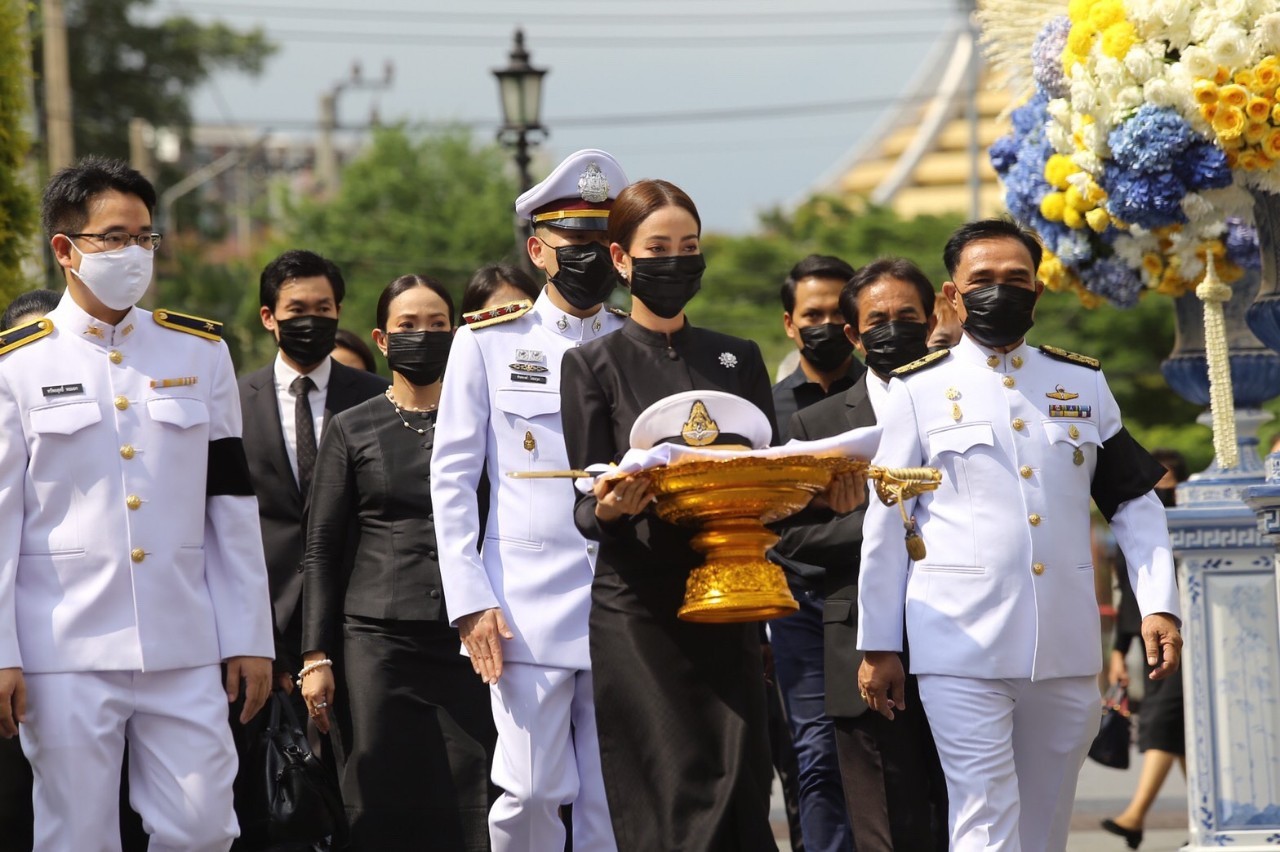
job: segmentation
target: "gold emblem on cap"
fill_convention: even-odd
[[[683,425],[681,431],[681,436],[689,446],[704,446],[712,444],[720,434],[717,423],[711,418],[708,410],[702,400],[697,400],[691,408],[689,418]]]
[[[1079,394],[1067,392],[1061,384],[1057,384],[1054,392],[1047,392],[1046,395],[1049,398],[1066,401],[1078,398]]]
[[[596,162],[590,162],[578,180],[578,190],[581,198],[589,202],[598,203],[606,201],[609,196],[610,186],[607,178]]]

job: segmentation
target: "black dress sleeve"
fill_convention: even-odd
[[[584,468],[592,464],[614,462],[620,454],[614,440],[613,410],[603,388],[580,350],[569,350],[562,361],[561,393],[561,413],[568,460],[573,468]],[[615,536],[630,524],[624,520],[603,524],[595,515],[596,501],[594,494],[578,492],[575,505],[575,523],[580,532],[589,539],[600,540]]]
[[[342,639],[342,614],[347,579],[344,568],[348,536],[357,499],[357,488],[351,454],[345,428],[347,417],[337,416],[324,431],[314,469],[302,567],[303,575],[303,654],[318,650],[330,655],[338,652]]]
[[[767,368],[758,344],[753,341],[747,341],[749,348],[746,360],[751,371],[746,374],[743,389],[743,396],[758,407],[766,414],[771,425],[772,431],[770,446],[777,445],[780,441],[773,395]]]

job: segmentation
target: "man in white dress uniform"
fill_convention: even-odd
[[[524,301],[467,315],[453,342],[440,401],[432,463],[431,486],[446,604],[478,675],[490,684],[498,741],[492,779],[503,791],[489,814],[493,850],[563,850],[566,834],[558,809],[572,802],[573,848],[601,852],[616,849],[604,791],[594,713],[587,630],[596,545],[583,538],[573,522],[575,495],[570,479],[508,479],[507,472],[569,468],[560,417],[560,365],[565,351],[621,328],[622,318],[601,305],[616,284],[605,235],[611,203],[627,181],[619,164],[606,152],[589,149],[570,155],[546,179],[516,200],[516,213],[533,224],[527,247],[533,263],[546,272],[548,283],[534,305]],[[481,540],[477,488],[485,475],[491,488],[487,519]]]
[[[45,317],[0,334],[0,736],[19,735],[34,772],[35,848],[52,852],[112,852],[119,849],[118,790],[123,752],[128,745],[131,802],[142,818],[153,852],[201,852],[228,849],[238,830],[231,801],[236,760],[226,716],[227,702],[245,689],[245,719],[263,705],[269,686],[273,647],[266,577],[257,517],[240,439],[240,410],[232,365],[217,323],[162,310],[151,313],[134,307],[152,280],[154,190],[145,178],[119,161],[90,158],[53,176],[44,196],[43,222],[68,286],[57,308]]]
[[[877,419],[887,427],[875,463],[888,467],[936,466],[944,474],[940,489],[908,502],[909,536],[922,535],[926,554],[912,563],[907,554],[900,510],[871,500],[866,516],[859,591],[859,648],[865,652],[859,680],[870,707],[888,716],[919,710],[903,706],[900,651],[906,627],[912,664],[947,778],[952,850],[1063,851],[1078,773],[1099,722],[1099,624],[1089,543],[1090,497],[1109,522],[1125,555],[1143,617],[1142,632],[1155,679],[1175,673],[1180,656],[1177,591],[1163,507],[1151,490],[1164,471],[1129,435],[1097,361],[1052,347],[1031,348],[1024,340],[1043,284],[1035,278],[1042,252],[1037,238],[1007,220],[986,220],[961,227],[948,242],[943,256],[952,279],[943,285],[943,296],[955,306],[966,334],[952,350],[936,352],[897,371]]]

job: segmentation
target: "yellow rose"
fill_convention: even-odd
[[[1091,310],[1095,309],[1101,306],[1102,302],[1102,298],[1098,295],[1082,287],[1076,292],[1084,308]]]
[[[1219,86],[1223,86],[1231,80],[1231,75],[1229,69],[1224,66],[1219,65],[1213,81]]]
[[[1105,231],[1110,221],[1110,218],[1106,210],[1100,207],[1097,207],[1085,213],[1085,218],[1088,225],[1094,232],[1099,233]]]
[[[1240,168],[1246,171],[1256,171],[1260,170],[1260,164],[1255,151],[1251,150],[1245,150],[1240,153],[1238,161]]]
[[[1215,103],[1219,98],[1218,88],[1214,81],[1202,79],[1196,81],[1193,85],[1193,92],[1196,102],[1202,105]]]
[[[1248,102],[1245,109],[1246,114],[1251,121],[1256,122],[1266,122],[1271,112],[1272,103],[1268,100],[1260,97],[1251,97]]]
[[[1109,27],[1125,20],[1123,5],[1117,0],[1098,0],[1088,9],[1088,22],[1099,31],[1104,31]]]
[[[1271,110],[1271,122],[1280,125],[1280,103],[1276,103]]]
[[[1217,111],[1212,120],[1212,126],[1219,139],[1226,140],[1234,140],[1239,138],[1243,131],[1246,123],[1243,111],[1236,107],[1225,107]]]
[[[1151,276],[1155,276],[1161,273],[1164,268],[1164,264],[1162,256],[1156,253],[1148,253],[1143,256],[1142,265],[1145,272]]]
[[[1063,217],[1065,208],[1065,197],[1063,193],[1059,192],[1050,192],[1043,197],[1040,206],[1041,213],[1048,221],[1063,221]]]
[[[1280,72],[1280,57],[1271,55],[1263,58],[1255,67],[1254,71],[1256,75],[1264,71],[1273,71]]]
[[[1260,146],[1262,153],[1270,159],[1280,159],[1280,128],[1269,129]]]
[[[1254,83],[1254,75],[1252,71],[1248,69],[1241,69],[1234,74],[1233,81],[1236,84],[1248,88]]]
[[[1267,65],[1261,62],[1254,70],[1254,78],[1250,88],[1256,94],[1263,95],[1273,92],[1280,84],[1280,68],[1275,64]]]
[[[1219,102],[1227,106],[1243,109],[1248,104],[1250,97],[1248,90],[1243,86],[1235,84],[1221,86],[1218,91],[1218,96]]]
[[[1079,170],[1069,156],[1055,153],[1049,157],[1045,165],[1044,174],[1046,181],[1052,186],[1060,190],[1065,190],[1069,186],[1067,178]]]
[[[1123,59],[1138,40],[1133,25],[1126,21],[1107,26],[1102,36],[1102,49],[1105,55],[1118,59]]]
[[[1069,32],[1067,42],[1067,49],[1081,56],[1087,56],[1091,49],[1096,30],[1090,25],[1082,22],[1073,24]]]
[[[1229,168],[1233,169],[1237,167],[1239,159],[1239,154],[1237,150],[1229,149],[1225,151],[1225,158]]]
[[[1220,105],[1218,102],[1202,103],[1200,109],[1201,115],[1207,122],[1212,123],[1218,113]]]
[[[1267,132],[1270,128],[1269,124],[1262,122],[1256,122],[1250,121],[1246,126],[1242,134],[1242,137],[1245,143],[1252,146],[1259,146],[1265,137]]]

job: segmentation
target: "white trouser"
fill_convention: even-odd
[[[593,697],[591,672],[507,662],[497,683],[491,687],[491,700],[498,737],[492,779],[502,792],[488,816],[493,852],[543,852],[565,848],[565,830],[557,810],[563,805],[572,803],[573,848],[587,852],[611,852],[616,849],[603,783]]]
[[[919,674],[919,689],[946,778],[952,852],[996,850],[1003,852],[1062,852],[1065,848],[1079,771],[1100,723],[1100,697],[1095,676],[1057,678],[1034,682],[1028,679],[985,679]]]
[[[130,803],[140,815],[153,852],[225,852],[239,832],[232,804],[232,786],[237,770],[237,760],[227,720],[227,704],[219,665],[159,672],[105,672],[26,674],[27,722],[20,726],[21,741],[34,773],[35,848],[47,852],[119,852],[119,782],[126,737],[128,742]]]

